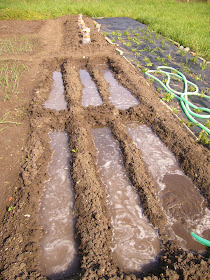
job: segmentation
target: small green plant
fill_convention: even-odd
[[[197,114],[202,112],[202,110],[198,109],[194,109],[194,112],[197,113]]]
[[[187,52],[183,49],[179,50],[176,52],[181,54],[181,56],[184,56],[182,57],[186,56]]]
[[[138,43],[138,38],[135,37],[131,40],[135,43]]]
[[[154,82],[154,79],[152,78],[148,78],[148,81],[152,83]]]
[[[194,92],[195,91],[195,87],[191,85],[190,85],[188,89],[189,92]]]
[[[210,147],[210,141],[208,133],[204,130],[202,130],[199,135],[198,138],[198,139],[201,143],[205,145],[209,145]]]
[[[13,211],[16,207],[17,206],[13,207],[15,206],[10,206],[8,209],[9,212]]]
[[[74,153],[77,153],[78,152],[78,148],[70,150]]]
[[[109,33],[107,32],[103,32],[103,35],[106,37],[108,37]]]
[[[153,64],[148,57],[144,57],[144,59],[142,59],[146,62],[145,66],[150,67],[153,65]]]
[[[13,124],[17,126],[22,124],[14,121],[12,121],[6,120],[8,116],[10,113],[11,112],[8,112],[1,117],[0,118],[0,124]],[[6,127],[5,127],[1,129],[0,130],[1,131],[2,131],[8,127],[7,125]]]
[[[119,31],[113,31],[111,34],[115,36],[122,36],[122,33]]]
[[[123,44],[128,47],[130,47],[132,45],[131,42],[124,42]]]
[[[199,80],[202,81],[203,79],[201,75],[202,74],[198,75],[195,75],[193,76],[195,80]]]
[[[165,58],[161,58],[159,55],[157,58],[156,56],[156,60],[162,63],[166,62],[165,61]]]
[[[6,101],[6,100],[10,100],[10,94],[16,94],[18,93],[17,89],[19,85],[19,81],[20,77],[27,68],[23,63],[16,61],[11,61],[7,62],[3,61],[0,61],[0,88],[2,88],[4,93],[3,100]]]
[[[131,34],[127,31],[126,30],[123,34],[126,36],[129,36]]]
[[[141,71],[143,73],[145,73],[149,70],[146,68],[142,68]]]
[[[172,59],[171,53],[170,52],[167,56],[167,58],[170,62]]]
[[[0,42],[0,55],[3,54],[19,54],[25,52],[32,52],[38,45],[38,40],[34,38],[29,40],[28,38],[21,36],[23,37],[18,37],[2,39]]]
[[[180,122],[184,124],[188,127],[190,127],[194,126],[194,123],[189,121],[184,120],[181,118]]]
[[[203,124],[209,129],[210,129],[210,121],[208,120]]]
[[[113,43],[115,43],[115,38],[112,38],[111,41]]]
[[[132,52],[136,52],[138,50],[136,48],[132,48],[131,50]]]
[[[163,78],[162,81],[162,82],[166,84],[168,80],[167,78]]]
[[[175,114],[179,114],[178,113],[180,110],[178,106],[176,107],[170,106],[170,107]]]
[[[205,94],[205,91],[201,90],[203,91],[201,91],[199,96],[202,98],[204,98]]]
[[[196,54],[190,61],[193,63],[195,63],[197,60],[199,56]]]
[[[170,102],[173,98],[174,100],[174,95],[170,93],[166,93],[168,94],[164,94],[166,95],[161,99],[167,103],[169,103],[169,100]]]
[[[205,62],[201,62],[203,63],[200,63],[200,66],[201,70],[205,70],[206,68],[207,67]]]

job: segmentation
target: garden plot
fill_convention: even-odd
[[[165,90],[160,83],[166,84],[168,79],[166,75],[161,70],[171,73],[178,71],[182,72],[188,81],[196,85],[201,97],[188,95],[189,99],[196,107],[191,108],[193,112],[191,116],[197,114],[194,119],[202,124],[209,130],[210,89],[210,67],[208,63],[188,48],[181,46],[176,42],[171,41],[156,33],[144,24],[138,22],[129,18],[106,18],[102,19],[95,19],[101,24],[101,28],[104,34],[123,51],[126,58],[140,71],[144,73],[148,73],[153,76],[145,76],[149,82],[153,83],[153,84],[163,101],[169,104],[171,108],[179,117],[181,122],[188,126],[203,142],[204,144],[208,142],[207,133],[203,131],[203,126],[199,127],[190,119],[184,113],[178,99]],[[171,80],[169,84],[171,88],[181,94],[185,89],[191,94],[196,91],[196,86],[188,84],[186,88],[181,76],[176,79],[171,76]],[[205,118],[203,116],[203,111],[198,108],[207,108],[208,113],[204,111]],[[151,70],[157,70],[153,73],[148,72]],[[174,70],[166,68],[171,66]],[[158,67],[166,67],[162,69],[158,69]],[[157,82],[157,77],[161,81]],[[203,98],[205,94],[208,98]]]
[[[20,80],[18,97],[25,97],[22,120],[26,121],[17,127],[12,123],[4,124],[0,140],[6,139],[10,140],[8,131],[13,131],[13,139],[10,143],[10,150],[2,150],[3,158],[0,162],[1,168],[5,166],[3,182],[1,190],[3,194],[1,208],[1,279],[46,279],[47,271],[41,266],[43,254],[40,241],[48,235],[41,222],[40,208],[47,217],[43,203],[45,199],[46,181],[53,176],[49,174],[49,166],[54,156],[53,151],[54,146],[50,145],[50,133],[64,132],[68,137],[68,145],[71,156],[68,160],[71,172],[64,168],[66,176],[71,176],[73,189],[73,210],[69,209],[75,218],[74,236],[78,245],[79,266],[77,271],[68,271],[70,264],[58,275],[66,279],[127,279],[177,279],[187,277],[204,279],[208,277],[208,252],[204,246],[196,252],[182,247],[176,238],[156,193],[155,182],[144,160],[142,153],[129,135],[126,127],[128,123],[133,122],[150,127],[172,152],[176,158],[182,171],[193,181],[196,189],[203,195],[206,205],[209,200],[209,151],[201,144],[195,141],[186,129],[160,101],[154,89],[135,68],[116,52],[115,47],[108,44],[103,36],[97,31],[92,20],[85,17],[86,24],[91,28],[92,40],[89,45],[82,45],[76,16],[67,16],[56,20],[42,21],[42,28],[34,30],[32,22],[17,22],[15,32],[24,25],[27,30],[31,29],[40,42],[40,48],[33,52],[32,61],[25,54],[12,56],[13,61],[21,58],[28,66],[27,75],[23,75]],[[97,164],[97,146],[92,133],[98,129],[108,129],[110,134],[116,142],[127,180],[134,190],[138,207],[136,216],[143,216],[149,228],[148,238],[153,238],[156,231],[160,242],[160,252],[154,251],[144,270],[137,256],[136,264],[140,269],[131,269],[121,265],[113,250],[114,227],[107,199],[106,183]],[[110,97],[110,84],[105,78],[104,71],[110,71],[118,84],[126,88],[137,102],[128,108],[118,109]],[[49,99],[53,84],[53,75],[57,71],[63,80],[65,99],[68,106],[57,109],[46,108],[45,104]],[[80,73],[81,69],[86,69],[95,85],[103,102],[99,104],[82,105],[83,93],[85,86]],[[19,149],[14,140],[19,138],[23,132],[15,128],[22,128],[26,136],[22,141],[22,158],[16,160],[16,172],[10,169],[8,155],[12,148],[17,156]],[[12,100],[0,101],[4,112],[16,105],[12,95]],[[126,191],[128,198],[132,196],[131,192]],[[63,149],[65,143],[58,140]],[[66,196],[64,201],[70,202],[70,193],[68,201]],[[155,257],[156,265],[152,265]],[[18,105],[22,104],[19,98]]]

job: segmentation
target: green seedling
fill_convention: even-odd
[[[195,91],[195,87],[191,85],[190,85],[188,89],[189,92],[194,92]]]
[[[190,61],[193,63],[195,63],[197,60],[199,56],[196,54]]]
[[[136,48],[132,48],[131,51],[133,52],[137,52],[137,49]]]
[[[178,114],[179,110],[180,112],[179,107],[176,107],[170,106],[170,107],[175,114]]]
[[[140,52],[136,52],[135,55],[136,57],[140,57],[141,55],[141,53]]]
[[[111,34],[115,36],[122,36],[122,33],[119,31],[113,31]]]
[[[8,209],[9,212],[13,211],[16,207],[17,206],[13,207],[15,206],[10,206]]]
[[[170,62],[172,59],[172,57],[170,53],[167,55],[167,58]]]
[[[0,61],[0,89],[2,86],[4,93],[4,94],[3,98],[5,102],[8,98],[10,101],[10,93],[12,93],[17,92],[17,89],[19,85],[19,81],[20,77],[27,68],[23,63],[17,61],[13,62],[8,62],[6,63],[2,61]]]
[[[103,35],[106,37],[108,37],[109,33],[107,32],[103,32]]]
[[[0,41],[0,55],[3,54],[17,54],[25,52],[32,52],[38,45],[38,40],[36,39],[30,39],[30,40],[27,38],[22,36],[22,37],[7,38]]]
[[[77,150],[74,149],[70,150],[74,153],[77,153],[78,152],[78,148],[75,149]]]
[[[194,123],[189,121],[186,121],[181,118],[180,122],[184,124],[188,127],[190,127],[194,126]]]
[[[162,81],[162,82],[166,84],[168,80],[167,78],[163,78]]]
[[[156,60],[162,63],[166,62],[165,61],[165,58],[161,58],[159,55],[157,58],[156,56]]]
[[[142,73],[146,73],[148,70],[148,68],[142,68],[141,71]]]
[[[123,34],[126,36],[129,36],[129,32],[127,31],[126,30]]]
[[[203,79],[201,75],[202,74],[198,75],[194,75],[194,79],[197,80],[198,80],[202,81]]]
[[[146,62],[145,66],[150,67],[153,65],[153,64],[148,57],[144,57],[144,59],[142,59]]]
[[[203,124],[209,129],[210,129],[210,121],[208,120]]]
[[[201,62],[203,63],[200,63],[200,66],[201,70],[205,70],[206,68],[207,67],[205,62]]]
[[[164,94],[166,95],[161,99],[167,103],[169,103],[169,100],[170,102],[173,98],[174,100],[174,95],[170,93],[166,93],[168,94]]]
[[[208,134],[205,130],[202,130],[199,135],[198,138],[198,139],[201,143],[205,145],[209,145],[210,147],[210,140]]]
[[[152,78],[148,78],[148,81],[152,83],[154,82],[154,79]]]
[[[198,114],[199,113],[203,112],[201,111],[203,110],[195,109],[193,111]]]
[[[17,126],[22,124],[17,122],[6,120],[10,112],[8,112],[1,117],[0,118],[0,124],[15,124]]]
[[[113,43],[115,43],[115,38],[112,38],[111,41]]]
[[[125,46],[130,47],[132,45],[131,42],[127,42],[123,43]]]
[[[138,38],[135,37],[131,40],[135,43],[138,43]]]
[[[202,90],[200,93],[199,97],[204,98],[205,94],[205,91]]]
[[[187,53],[185,50],[179,50],[176,52],[182,54],[180,55],[184,57]]]

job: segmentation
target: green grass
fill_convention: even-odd
[[[2,89],[3,94],[4,95],[0,96],[0,100],[4,99],[2,100],[5,100],[3,101],[10,100],[12,95],[17,94],[18,92],[19,81],[20,77],[27,68],[22,62],[16,61],[11,61],[7,62],[3,61],[0,61],[0,93]]]
[[[189,2],[178,2],[174,0],[118,0],[114,1],[110,0],[76,0],[78,1],[67,0],[0,0],[0,19],[42,19],[53,18],[69,14],[77,14],[81,13],[93,17],[130,17],[148,25],[157,32],[165,36],[178,42],[182,45],[190,47],[194,51],[208,60],[210,60],[210,3],[208,2],[203,3]]]
[[[5,54],[18,54],[26,52],[32,52],[37,47],[38,43],[39,42],[35,39],[29,39],[22,36],[21,37],[17,37],[9,38],[10,37],[0,40],[0,55]]]

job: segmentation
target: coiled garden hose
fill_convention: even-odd
[[[195,234],[196,233],[191,232],[192,237],[194,238],[200,243],[208,247],[210,247],[210,241],[203,238]]]
[[[198,126],[203,130],[210,134],[210,129],[209,129],[203,124],[198,121],[193,117],[195,117],[203,119],[209,119],[210,117],[210,109],[208,108],[202,107],[198,107],[188,100],[188,96],[199,96],[206,99],[210,100],[210,96],[204,95],[200,93],[198,88],[197,85],[187,80],[185,76],[182,73],[175,69],[171,67],[165,66],[159,66],[157,70],[148,70],[148,71],[144,73],[153,79],[159,82],[164,89],[178,99],[180,102],[184,112],[190,121],[197,125]],[[175,90],[170,87],[170,83],[171,77],[174,77],[182,80],[184,84],[184,90],[183,92],[179,92]],[[165,85],[160,79],[150,73],[158,73],[163,74],[167,76],[167,81]],[[191,109],[192,107],[194,110],[198,110],[209,114],[198,114],[192,111]],[[193,86],[196,90],[192,92],[188,91],[188,86]],[[172,72],[165,71],[163,70],[169,70]]]

